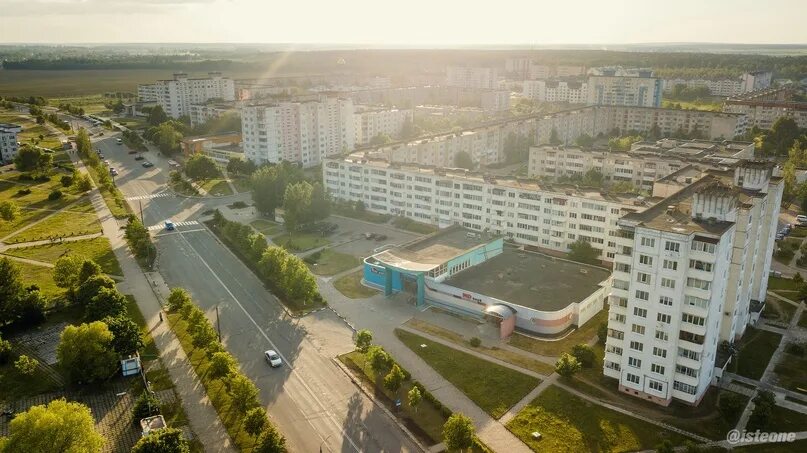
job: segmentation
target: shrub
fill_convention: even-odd
[[[789,343],[786,347],[786,351],[787,353],[799,356],[804,356],[805,350],[805,345],[800,343]]]
[[[739,394],[723,392],[719,397],[718,410],[723,418],[728,421],[733,421],[736,414],[742,411],[745,404],[742,397]]]
[[[0,365],[6,364],[10,360],[12,352],[12,348],[11,343],[7,340],[0,338]]]
[[[18,195],[22,196],[27,195],[31,193],[31,190],[26,188],[27,189],[19,189],[17,192]]]
[[[160,414],[159,404],[160,406],[159,400],[148,391],[144,391],[137,399],[132,410],[133,418],[133,422],[138,425],[141,419]]]
[[[476,337],[472,337],[469,342],[472,347],[478,347],[481,345],[481,341],[480,339]]]
[[[572,354],[578,361],[582,367],[589,368],[593,365],[595,360],[595,356],[594,352],[591,347],[586,344],[578,344],[572,347]]]
[[[57,200],[61,198],[62,198],[63,194],[60,189],[56,189],[52,191],[51,191],[48,196],[48,200],[53,201]]]
[[[248,204],[242,201],[237,201],[228,206],[233,209],[240,209],[247,208],[248,206]]]
[[[70,187],[73,183],[73,177],[69,175],[63,175],[60,179],[60,181],[63,187]]]
[[[14,364],[15,368],[21,374],[27,376],[31,376],[36,370],[38,364],[37,360],[26,355],[21,355],[18,359]]]

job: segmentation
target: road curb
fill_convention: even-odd
[[[389,417],[393,420],[396,425],[403,431],[422,452],[430,452],[429,448],[423,445],[417,437],[403,424],[399,420],[388,408],[379,401],[377,399],[371,389],[367,389],[363,381],[355,376],[349,369],[336,358],[332,358],[332,360],[336,365],[351,381],[355,385],[359,388],[362,393],[366,396]]]

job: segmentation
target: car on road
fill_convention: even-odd
[[[117,138],[116,141],[118,144],[122,144],[123,142],[121,138]]]
[[[148,161],[144,161],[142,164],[143,167],[145,168],[149,168],[154,166],[154,164]]]
[[[804,226],[806,223],[807,225],[807,216],[803,215],[798,215],[796,218],[796,220],[798,224]]]
[[[170,231],[176,230],[175,229],[175,224],[171,221],[173,220],[165,220],[164,224],[165,230]]]
[[[138,161],[146,159],[141,154],[137,154],[139,155],[135,156],[135,160]]]
[[[104,157],[104,154],[99,151],[98,153],[98,157],[101,159],[104,159],[105,155]]]
[[[175,168],[179,167],[179,165],[176,161],[172,160],[170,160],[169,159],[168,164],[170,168]]]
[[[784,235],[781,233],[777,233],[775,237],[775,241],[780,241],[784,239]]]
[[[128,154],[135,154],[138,152],[135,150],[131,150],[131,148],[128,152]]]
[[[104,160],[103,163],[108,166],[110,165],[110,164],[109,160]]]
[[[264,354],[266,360],[273,368],[282,366],[282,360],[278,353],[273,350],[267,350]]]
[[[118,171],[113,167],[110,168],[110,173],[112,176],[116,176],[118,175]]]

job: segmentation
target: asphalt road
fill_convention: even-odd
[[[186,222],[176,232],[154,231],[158,250],[158,269],[168,285],[185,287],[214,323],[217,309],[223,340],[227,348],[239,361],[242,369],[257,385],[268,412],[286,437],[291,451],[307,452],[326,451],[337,452],[418,451],[417,447],[390,419],[356,388],[320,346],[330,340],[326,337],[318,337],[318,323],[326,335],[339,335],[342,342],[351,332],[327,311],[311,317],[304,323],[286,316],[279,303],[247,268],[202,225],[192,223],[197,216],[213,205],[230,203],[234,199],[212,200],[187,199],[164,194],[168,171],[167,160],[150,152],[145,157],[156,165],[147,169],[111,137],[106,137],[94,144],[120,173],[115,180],[126,197],[141,198],[130,202],[137,212],[141,205],[146,226],[160,225],[168,217],[177,223]],[[278,351],[284,359],[284,367],[273,369],[268,366],[261,354],[269,348]]]

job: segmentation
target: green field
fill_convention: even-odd
[[[99,264],[105,273],[116,275],[122,275],[122,271],[118,262],[112,250],[108,239],[104,237],[100,237],[91,239],[73,242],[68,242],[12,249],[7,250],[5,253],[9,255],[51,263],[55,263],[58,258],[65,254],[78,255],[92,260]]]
[[[42,240],[51,237],[65,237],[92,234],[101,232],[101,227],[95,212],[86,212],[86,206],[92,207],[89,199],[85,199],[67,209],[49,216],[44,219],[40,222],[8,239],[7,242],[11,242],[15,243]]]
[[[353,299],[359,299],[368,298],[379,294],[379,291],[367,287],[361,284],[362,275],[362,271],[359,271],[345,275],[334,281],[333,286],[346,297]]]
[[[499,418],[540,383],[539,379],[429,340],[423,337],[396,328],[395,333],[402,342],[429,365],[494,418]]]
[[[204,181],[199,185],[211,196],[224,196],[233,194],[232,190],[227,182],[223,179],[218,178]]]
[[[54,172],[50,181],[42,182],[27,181],[19,180],[19,172],[8,172],[0,175],[0,201],[13,201],[19,208],[19,215],[13,221],[0,221],[0,238],[6,237],[29,223],[42,219],[65,207],[73,201],[78,200],[78,195],[63,188],[59,181],[60,175],[66,173]],[[48,200],[48,195],[54,189],[62,190],[63,196],[55,201]],[[30,194],[20,194],[19,190],[31,190]]]
[[[66,103],[83,108],[86,114],[95,114],[102,113],[107,114],[112,113],[104,105],[105,102],[114,102],[114,99],[106,98],[101,94],[92,94],[94,95],[76,96],[56,97],[47,99],[49,106],[57,107],[61,104]]]
[[[318,234],[304,233],[295,233],[292,237],[287,233],[285,233],[272,238],[272,242],[292,252],[300,252],[324,246],[329,245],[330,241],[326,238]]]
[[[258,219],[250,223],[251,226],[266,236],[269,237],[276,235],[283,232],[284,230],[282,225],[271,221],[262,219]]]
[[[338,252],[331,249],[326,249],[307,256],[304,260],[309,266],[313,273],[317,275],[331,276],[350,269],[360,265],[362,261],[354,256]]]
[[[599,406],[577,397],[555,386],[551,386],[545,390],[505,426],[535,452],[580,452],[585,451],[622,452],[652,449],[667,438],[675,445],[685,444],[686,438],[643,421]],[[530,434],[534,432],[540,432],[543,438],[535,441]]]
[[[760,379],[764,372],[773,353],[777,348],[782,336],[776,333],[764,330],[759,330],[749,326],[744,335],[737,346],[739,352],[729,365],[729,371],[734,372],[745,377],[752,379]]]
[[[570,352],[573,346],[580,343],[586,343],[597,335],[597,330],[600,324],[607,320],[608,310],[604,309],[588,321],[580,328],[560,340],[555,341],[541,340],[516,333],[510,337],[509,344],[520,349],[540,355],[555,357],[564,352]]]
[[[26,286],[31,285],[37,285],[43,294],[47,296],[57,296],[62,294],[64,290],[58,287],[54,281],[52,275],[52,268],[27,263],[13,260],[14,264],[20,268],[23,282]]]
[[[21,113],[15,110],[8,110],[0,108],[0,123],[10,123],[19,125],[23,128],[22,132],[18,134],[18,142],[25,144],[35,144],[47,148],[61,147],[61,141],[58,135],[52,132],[47,126],[38,124],[35,121],[31,116],[26,113]],[[43,140],[39,139],[39,135],[43,135]]]

